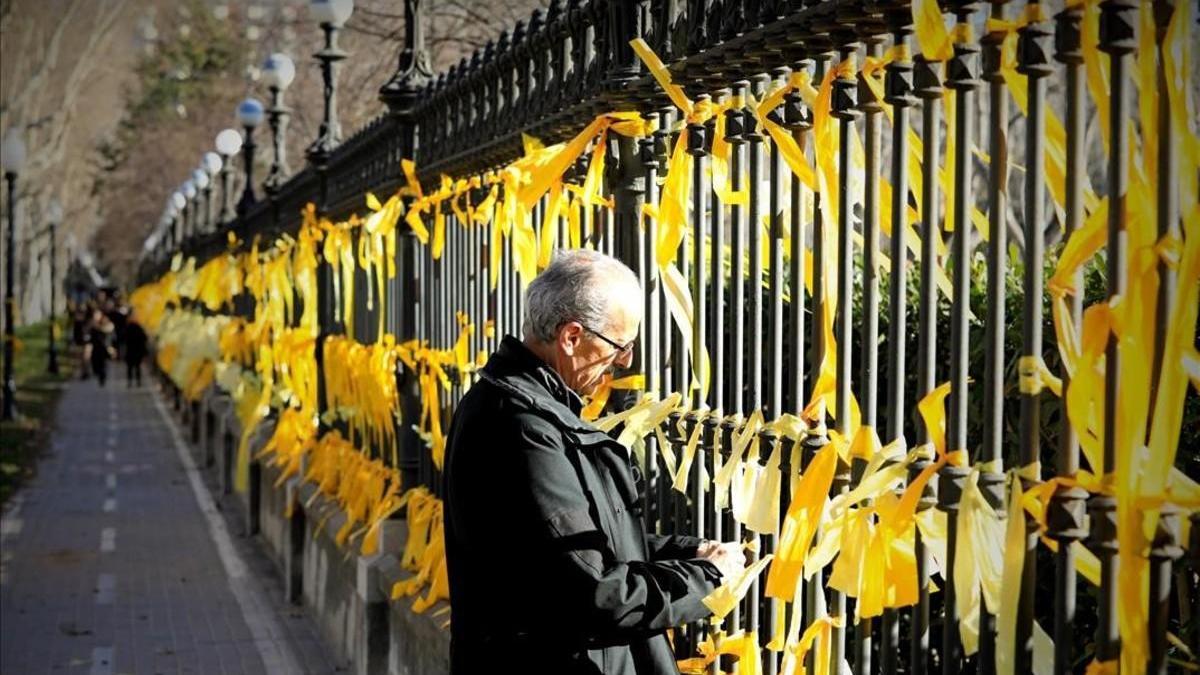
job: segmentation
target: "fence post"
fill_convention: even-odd
[[[914,61],[915,94],[922,100],[921,120],[922,164],[924,175],[932,178],[922,181],[921,216],[921,272],[919,290],[918,401],[935,388],[937,375],[936,349],[937,341],[937,292],[934,279],[937,251],[935,243],[939,237],[939,181],[932,179],[938,170],[938,153],[940,130],[940,103],[943,95],[941,62],[929,60],[922,53]],[[910,671],[918,675],[928,671],[931,640],[930,603],[927,589],[932,560],[919,531],[915,535],[914,554],[917,560],[919,599],[912,609]],[[923,489],[919,510],[934,507],[940,479],[936,476]],[[919,459],[910,466],[910,483],[928,464],[925,460]],[[918,424],[918,443],[928,442],[932,436],[924,424]]]
[[[431,80],[432,72],[424,43],[422,10],[420,0],[405,0],[405,46],[400,55],[397,71],[379,91],[380,99],[387,105],[399,139],[400,157],[416,161],[418,148],[417,127],[417,110],[421,95]],[[400,289],[392,298],[396,319],[396,340],[399,345],[418,337],[416,332],[417,288],[418,243],[412,231],[402,219],[397,225],[397,273],[400,279]],[[421,442],[413,427],[420,409],[417,375],[398,365],[398,388],[401,404],[401,428],[397,437],[400,446],[398,455],[402,484],[406,488],[417,484],[417,468]],[[406,213],[413,200],[410,196],[404,200]]]
[[[1066,181],[1064,240],[1083,224],[1083,180],[1086,170],[1085,159],[1083,65],[1080,24],[1083,14],[1082,8],[1072,6],[1056,15],[1055,58],[1065,65],[1066,130],[1067,136]],[[1087,491],[1078,487],[1065,488],[1059,487],[1052,498],[1047,514],[1048,526],[1047,536],[1059,542],[1056,564],[1054,640],[1055,644],[1055,673],[1069,673],[1073,670],[1074,651],[1072,641],[1076,607],[1076,584],[1074,543],[1085,537],[1084,510]],[[1060,430],[1060,443],[1057,450],[1056,465],[1058,476],[1073,476],[1079,469],[1079,440],[1065,415]],[[1082,324],[1082,292],[1076,292],[1069,301],[1069,310],[1075,326]],[[1070,376],[1063,368],[1063,398],[1067,396],[1071,386]],[[1075,287],[1082,290],[1082,273],[1075,273]]]
[[[834,321],[836,376],[835,419],[838,433],[846,440],[851,440],[850,416],[851,406],[853,322],[854,246],[852,235],[854,196],[850,193],[851,140],[857,136],[856,123],[859,117],[857,81],[851,73],[856,67],[857,45],[854,34],[844,34],[840,31],[833,36],[838,44],[839,65],[846,64],[850,70],[842,70],[832,81],[832,116],[837,119],[839,140],[837,164],[839,173],[836,190],[837,226],[836,250],[832,259],[836,272],[835,288],[836,310]],[[830,659],[835,668],[839,668],[846,653],[846,622],[832,630]],[[851,463],[839,459],[830,490],[831,496],[850,490]],[[845,591],[830,588],[829,615],[845,619],[847,612],[847,600]]]
[[[1126,287],[1127,253],[1124,216],[1129,176],[1128,158],[1131,151],[1126,132],[1129,114],[1131,55],[1136,46],[1135,12],[1138,4],[1132,0],[1106,0],[1101,6],[1099,47],[1110,56],[1110,102],[1109,135],[1108,193],[1110,197],[1108,216],[1107,265],[1108,297],[1123,296]],[[1117,660],[1121,650],[1117,613],[1118,555],[1116,498],[1099,494],[1091,500],[1091,540],[1101,564],[1101,580],[1095,658],[1100,662]],[[1105,481],[1113,480],[1118,451],[1126,451],[1117,447],[1117,401],[1121,389],[1122,355],[1116,336],[1110,334],[1105,352],[1105,408],[1103,418],[1103,461],[1099,473]]]
[[[891,222],[888,337],[889,353],[887,369],[887,443],[904,436],[906,414],[905,403],[905,373],[906,369],[908,260],[907,243],[907,201],[909,189],[908,163],[909,149],[909,108],[915,104],[912,79],[913,67],[908,52],[908,36],[911,31],[911,12],[897,11],[888,14],[888,21],[893,33],[893,44],[900,49],[900,55],[886,66],[885,85],[885,101],[891,105],[894,115],[890,174],[892,183]],[[883,613],[880,646],[881,672],[888,675],[896,672],[899,660],[900,622],[896,609],[886,608]]]

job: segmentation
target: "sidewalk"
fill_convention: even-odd
[[[301,608],[286,604],[281,581],[257,546],[224,521],[163,408],[148,376],[142,389],[129,389],[119,375],[101,389],[94,380],[69,382],[60,402],[50,448],[40,461],[37,476],[22,489],[6,509],[0,527],[0,673],[146,673],[337,673],[317,638],[314,625]]]

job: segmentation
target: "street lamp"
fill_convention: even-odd
[[[143,251],[142,256],[143,260],[148,257],[153,258],[156,252],[155,250],[159,242],[160,231],[164,224],[162,220],[145,240],[143,244]]]
[[[294,79],[295,69],[293,62],[286,54],[276,53],[268,57],[263,68],[263,78],[271,93],[271,106],[267,111],[269,125],[272,133],[273,145],[273,161],[264,184],[264,189],[268,195],[274,195],[282,185],[290,171],[287,165],[285,139],[289,110],[283,103],[283,93]]]
[[[218,215],[213,213],[212,194],[216,186],[216,181],[218,173],[224,164],[219,154],[209,151],[204,154],[201,164],[202,170],[207,174],[208,182],[205,192],[206,209],[208,226],[209,231],[215,232],[217,230],[216,223]]]
[[[209,177],[203,167],[192,170],[191,181],[196,187],[198,195],[197,203],[198,201],[197,216],[201,213],[199,206],[203,206],[203,218],[198,218],[194,221],[199,225],[196,228],[199,234],[205,234],[209,232],[211,228],[211,211],[209,198],[211,193]]]
[[[336,63],[346,58],[346,54],[337,47],[336,32],[350,17],[354,8],[353,0],[312,0],[310,4],[311,15],[320,25],[325,35],[325,47],[314,55],[321,65],[324,88],[324,112],[317,139],[309,146],[307,153],[311,161],[316,164],[323,164],[341,139],[341,130],[337,119],[336,100]]]
[[[166,250],[170,243],[171,231],[173,218],[170,207],[163,212],[163,213],[152,235],[153,243],[150,247],[149,252],[153,261],[158,264],[163,258]]]
[[[9,128],[0,144],[0,167],[3,171],[8,187],[8,228],[6,242],[5,308],[5,327],[3,357],[4,394],[3,407],[3,420],[14,420],[17,415],[15,400],[15,379],[13,369],[15,333],[14,265],[16,210],[16,181],[25,160],[26,149],[18,128]]]
[[[56,231],[64,216],[61,203],[55,198],[49,204],[46,216],[48,220],[50,243],[50,268],[49,272],[50,280],[50,308],[49,315],[50,321],[48,353],[48,372],[55,375],[59,374],[57,343],[57,320],[55,312],[57,279],[56,266],[57,250],[56,246],[57,240]]]
[[[190,177],[183,184],[180,189],[185,198],[184,217],[184,240],[191,238],[196,232],[197,215],[196,202],[197,191],[196,186]]]
[[[245,140],[243,146],[243,152],[245,179],[244,189],[236,207],[239,218],[244,216],[256,201],[253,184],[253,165],[256,146],[253,140],[253,130],[263,121],[264,111],[261,102],[254,98],[247,98],[240,103],[237,109],[237,117],[239,122],[245,130]]]
[[[186,206],[186,197],[178,190],[172,194],[170,201],[170,206],[173,207],[173,221],[171,242],[173,250],[181,246],[183,233],[184,210]]]
[[[242,137],[238,131],[228,127],[217,134],[215,141],[215,146],[222,162],[220,170],[222,192],[221,201],[222,205],[219,220],[222,225],[229,223],[235,216],[231,205],[232,181],[232,168],[230,159],[239,152],[242,146]]]

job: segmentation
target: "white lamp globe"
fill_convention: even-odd
[[[197,189],[203,190],[209,186],[209,177],[205,170],[198,168],[193,171],[191,180]]]
[[[282,53],[274,53],[267,57],[263,67],[263,80],[268,87],[284,90],[292,83],[295,75],[295,66],[290,57]]]
[[[320,24],[329,24],[340,28],[350,17],[354,8],[353,0],[313,0],[310,4],[310,11],[312,18]]]
[[[18,128],[14,127],[7,130],[0,145],[0,165],[5,173],[19,173],[23,166],[26,156],[26,148]]]
[[[237,117],[239,124],[244,127],[249,128],[257,127],[263,120],[264,114],[264,109],[262,103],[254,98],[247,98],[240,103],[237,109]]]
[[[182,194],[189,200],[196,198],[197,191],[196,186],[192,180],[188,179],[181,187]]]
[[[223,162],[219,154],[215,152],[210,151],[205,153],[202,164],[204,169],[210,176],[215,176],[221,169],[223,165]]]
[[[217,152],[226,157],[232,156],[236,154],[240,151],[242,143],[242,135],[236,130],[228,127],[217,134],[215,141]]]
[[[172,196],[172,203],[176,210],[176,214],[180,210],[186,207],[187,200],[183,193],[179,191],[175,191]]]
[[[46,218],[51,223],[57,224],[61,223],[64,217],[63,208],[58,199],[52,199],[47,207]]]

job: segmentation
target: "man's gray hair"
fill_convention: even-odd
[[[592,330],[603,330],[610,324],[613,306],[617,303],[640,302],[642,296],[638,279],[631,269],[617,259],[593,250],[573,249],[557,253],[545,270],[532,281],[526,290],[523,329],[525,337],[547,342],[554,339],[559,328],[566,322],[577,321]]]

